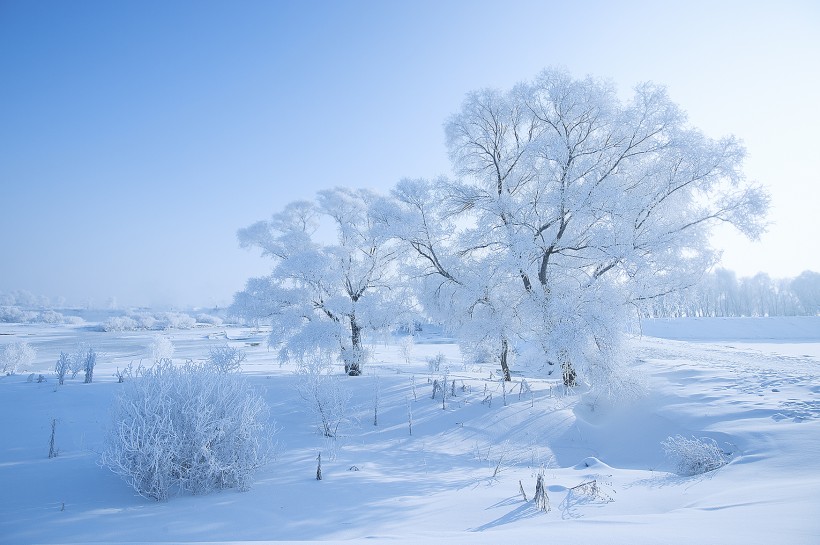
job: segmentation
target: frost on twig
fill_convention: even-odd
[[[680,435],[667,437],[661,444],[667,456],[675,465],[675,472],[683,476],[692,476],[715,470],[723,466],[728,462],[729,456],[717,444],[713,439],[705,438],[686,438]]]

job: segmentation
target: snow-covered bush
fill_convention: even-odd
[[[159,321],[155,316],[148,314],[142,314],[134,317],[137,324],[136,329],[152,330],[161,330],[165,328]]]
[[[190,316],[183,313],[165,312],[154,316],[156,320],[155,324],[151,327],[145,329],[160,329],[164,330],[173,329],[190,329],[196,326],[196,320]]]
[[[39,313],[37,317],[37,322],[41,323],[54,324],[60,324],[64,322],[64,316],[56,311],[50,310],[46,310]]]
[[[25,311],[16,306],[2,306],[0,309],[0,322],[9,323],[24,323],[29,322],[35,319],[37,315],[37,313],[29,311]]]
[[[85,374],[84,383],[92,383],[93,379],[93,373],[96,365],[97,359],[97,353],[93,348],[89,348],[83,356],[82,362],[83,370]]]
[[[0,365],[2,365],[2,373],[10,375],[16,373],[19,368],[24,367],[32,363],[36,355],[36,351],[25,341],[13,341],[5,346],[0,354]]]
[[[352,420],[348,407],[351,396],[350,392],[340,384],[340,377],[330,375],[331,364],[328,355],[320,354],[303,357],[297,372],[299,379],[298,390],[309,411],[314,415],[318,429],[326,438],[336,438],[342,425],[348,423]]]
[[[76,345],[73,355],[72,353],[70,356],[69,365],[69,369],[71,372],[71,378],[74,379],[78,373],[85,370],[86,357],[91,348],[87,343],[81,342]]]
[[[102,458],[102,464],[118,474],[142,496],[162,501],[177,493],[203,494],[213,490],[228,488],[248,489],[254,471],[270,459],[273,430],[267,419],[269,408],[263,399],[239,373],[221,373],[208,365],[189,362],[182,366],[175,366],[168,360],[162,360],[134,380],[126,382],[116,400],[113,415],[114,425],[109,434]]]
[[[150,348],[151,356],[152,361],[157,362],[164,360],[169,360],[172,358],[174,351],[173,345],[171,341],[168,337],[160,335],[154,335]]]
[[[222,318],[215,316],[203,313],[196,316],[196,322],[199,323],[217,326],[222,326],[223,322]]]
[[[236,371],[240,369],[241,362],[245,360],[246,354],[243,350],[228,346],[227,344],[222,346],[212,347],[209,352],[208,362],[217,370],[224,373]]]
[[[447,360],[443,353],[438,353],[436,356],[427,358],[428,369],[430,373],[439,372],[443,364],[446,364]]]
[[[196,320],[192,317],[184,313],[164,312],[159,314],[142,313],[110,318],[104,322],[101,327],[105,331],[124,331],[147,330],[191,329],[196,325]]]
[[[58,360],[55,366],[55,373],[58,378],[58,384],[63,385],[67,373],[71,367],[71,360],[70,355],[64,352],[61,352]]]
[[[106,320],[101,326],[103,331],[110,332],[132,331],[139,329],[139,325],[137,321],[131,317],[127,316],[121,316],[117,317],[112,317]]]
[[[717,444],[713,439],[705,438],[686,438],[680,435],[667,437],[661,444],[667,456],[675,465],[677,474],[684,476],[690,476],[705,473],[719,468],[727,464],[729,457]]]

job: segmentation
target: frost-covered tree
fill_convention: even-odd
[[[530,355],[530,359],[561,365],[566,384],[574,383],[578,365],[588,371],[614,358],[621,332],[629,318],[628,308],[696,282],[716,258],[707,240],[712,225],[729,222],[751,238],[762,232],[769,198],[761,188],[745,180],[740,169],[744,151],[735,138],[711,139],[687,125],[684,113],[670,101],[664,89],[652,84],[639,84],[630,100],[622,103],[611,84],[592,78],[576,79],[561,70],[548,70],[509,91],[483,90],[468,94],[461,110],[445,123],[448,150],[457,180],[435,183],[442,206],[422,208],[399,186],[398,197],[414,231],[395,229],[426,266],[427,284],[438,301],[455,299],[453,293],[471,293],[473,302],[490,301],[503,356],[513,333],[541,356]],[[456,228],[449,234],[425,230],[443,222]],[[481,272],[465,283],[466,275],[452,273],[458,267]],[[474,318],[462,312],[459,319]],[[463,284],[464,290],[450,289]]]
[[[516,319],[511,299],[515,291],[504,285],[510,281],[503,273],[501,262],[503,255],[491,248],[483,252],[469,252],[464,249],[469,243],[456,215],[452,211],[452,203],[449,183],[444,180],[402,180],[393,191],[390,199],[383,199],[375,208],[375,215],[381,223],[383,231],[403,242],[409,250],[402,255],[403,278],[408,279],[416,298],[429,318],[442,324],[457,336],[464,352],[480,359],[483,354],[496,354],[506,378],[510,379],[508,360],[511,339],[517,337],[521,325]]]
[[[804,314],[813,316],[820,314],[820,273],[809,271],[804,271],[791,282],[791,289],[798,300]]]
[[[302,201],[291,203],[269,221],[261,221],[239,231],[238,236],[242,247],[260,247],[264,256],[273,258],[275,263],[270,276],[249,279],[245,290],[236,294],[231,309],[233,314],[255,322],[266,319],[272,326],[269,344],[279,348],[281,360],[298,359],[317,350],[330,351],[341,357],[347,374],[360,375],[365,359],[363,332],[386,330],[399,319],[397,312],[402,300],[394,286],[396,246],[379,228],[371,214],[371,205],[377,197],[369,191],[337,188],[320,192],[315,202]],[[321,239],[321,225],[330,227],[336,240],[330,243]]]

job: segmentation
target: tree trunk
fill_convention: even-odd
[[[508,350],[509,349],[507,339],[502,339],[501,345],[501,349],[500,360],[502,369],[504,376],[504,381],[511,381],[511,376],[507,360]]]
[[[345,362],[345,373],[351,376],[357,376],[361,375],[362,369],[361,369],[363,354],[363,350],[361,342],[361,335],[362,327],[357,323],[355,313],[350,316],[351,339],[352,347],[351,353],[344,358]]]

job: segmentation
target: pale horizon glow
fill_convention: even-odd
[[[805,270],[820,271],[820,252],[817,245],[820,159],[814,144],[820,113],[816,98],[820,84],[820,6],[814,2],[576,2],[511,1],[503,5],[485,0],[442,2],[209,2],[75,2],[8,0],[0,8],[0,293],[22,290],[75,303],[102,306],[113,297],[122,305],[224,306],[251,276],[265,274],[271,263],[237,245],[236,230],[268,217],[289,203],[333,186],[366,187],[387,193],[401,178],[450,175],[442,126],[469,91],[488,86],[505,89],[549,66],[564,66],[577,78],[587,74],[612,80],[622,94],[647,79],[664,85],[694,126],[713,138],[733,134],[747,145],[746,176],[767,186],[772,195],[769,230],[756,243],[719,228],[712,243],[724,251],[721,265],[744,277],[764,272],[775,278],[795,277]]]

